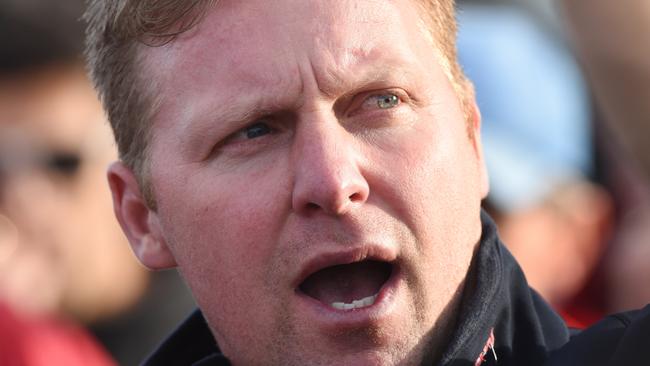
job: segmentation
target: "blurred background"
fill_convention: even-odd
[[[585,327],[606,314],[642,306],[650,301],[650,105],[650,1],[631,0],[623,7],[607,0],[576,1],[527,0],[479,1],[460,0],[458,53],[465,72],[473,80],[482,117],[483,143],[490,176],[491,193],[483,204],[496,220],[503,240],[520,262],[532,286],[554,306],[572,326]],[[105,174],[106,165],[117,156],[106,120],[85,72],[81,54],[83,46],[82,0],[1,0],[0,5],[0,365],[136,365],[195,307],[192,299],[175,271],[149,273],[138,265],[114,219]]]
[[[545,0],[460,1],[458,50],[461,64],[474,85],[482,119],[483,146],[490,179],[490,193],[483,206],[495,218],[502,239],[520,263],[531,285],[562,314],[569,325],[580,328],[590,325],[606,314],[641,307],[650,301],[650,148],[650,47],[650,1],[633,0],[623,5],[611,1]]]
[[[82,57],[84,26],[80,20],[84,5],[82,0],[51,1],[41,0],[1,0],[0,5],[0,365],[136,365],[195,307],[188,292],[174,271],[150,273],[137,263],[112,213],[112,204],[105,176],[106,166],[117,157],[109,127],[91,84],[87,78]]]

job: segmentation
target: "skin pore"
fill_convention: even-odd
[[[158,205],[155,211],[147,208],[132,171],[119,162],[108,170],[117,216],[140,260],[151,269],[178,266],[204,314],[222,351],[237,365],[318,365],[333,364],[376,365],[417,364],[437,358],[446,342],[465,277],[481,233],[480,200],[488,193],[479,137],[479,116],[473,115],[474,138],[468,137],[464,110],[428,36],[420,25],[419,7],[410,1],[277,1],[270,8],[267,1],[220,1],[197,27],[166,46],[143,50],[143,69],[158,81],[161,106],[153,121],[150,160],[151,183]],[[322,268],[369,259],[389,264],[393,271],[372,306],[348,311],[337,310],[302,293],[300,285],[309,276]]]

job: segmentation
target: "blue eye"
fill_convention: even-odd
[[[384,110],[396,108],[402,103],[402,99],[397,95],[393,93],[388,92],[384,94],[379,94],[371,95],[363,101],[362,108],[366,110],[373,110],[380,109]]]
[[[388,109],[396,107],[400,102],[400,101],[399,97],[393,94],[384,94],[382,95],[376,95],[375,98],[377,106],[382,109]]]
[[[245,129],[246,136],[248,139],[252,139],[263,136],[272,132],[271,128],[266,124],[261,122],[260,123],[256,123],[250,126]]]

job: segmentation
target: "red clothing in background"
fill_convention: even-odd
[[[0,302],[0,365],[7,366],[44,366],[49,365],[82,366],[117,366],[108,354],[94,339],[89,333],[82,328],[65,320],[49,318],[29,318],[20,315],[13,311],[6,305]]]

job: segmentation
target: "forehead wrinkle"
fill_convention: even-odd
[[[310,63],[314,79],[319,90],[323,95],[331,98],[335,98],[343,91],[350,89],[351,84],[354,84],[353,80],[359,75],[352,71],[369,72],[362,66],[368,62],[366,55],[371,53],[359,46],[358,48],[335,49],[335,52],[326,52],[324,60],[320,60],[314,57]]]
[[[355,3],[350,1],[342,1],[326,7],[319,2],[310,3],[313,10],[323,15],[309,31],[301,33],[299,37],[308,37],[312,46],[307,52],[309,67],[302,67],[303,77],[306,70],[310,71],[321,94],[331,98],[341,94],[343,90],[359,89],[358,84],[370,84],[395,79],[395,70],[407,71],[407,67],[398,67],[402,65],[415,64],[411,41],[393,37],[390,32],[385,34],[365,31],[368,27],[378,27],[384,29],[402,28],[409,25],[403,23],[402,19],[395,22],[386,23],[382,12],[394,10],[389,3],[378,1],[376,6],[369,11],[361,13],[355,12]],[[396,56],[391,54],[393,60],[388,60],[384,50],[388,42],[392,51],[399,50],[400,54]],[[415,27],[428,38],[430,46],[434,46],[430,39],[430,33],[423,30],[421,23]],[[350,11],[354,12],[355,17],[346,16]]]
[[[320,67],[313,63],[310,64],[315,82],[321,95],[330,99],[334,99],[363,90],[377,88],[394,87],[412,83],[408,81],[416,80],[417,76],[415,70],[419,70],[416,60],[408,57],[389,57],[379,48],[360,47],[342,51],[338,59],[330,62],[322,62]]]

